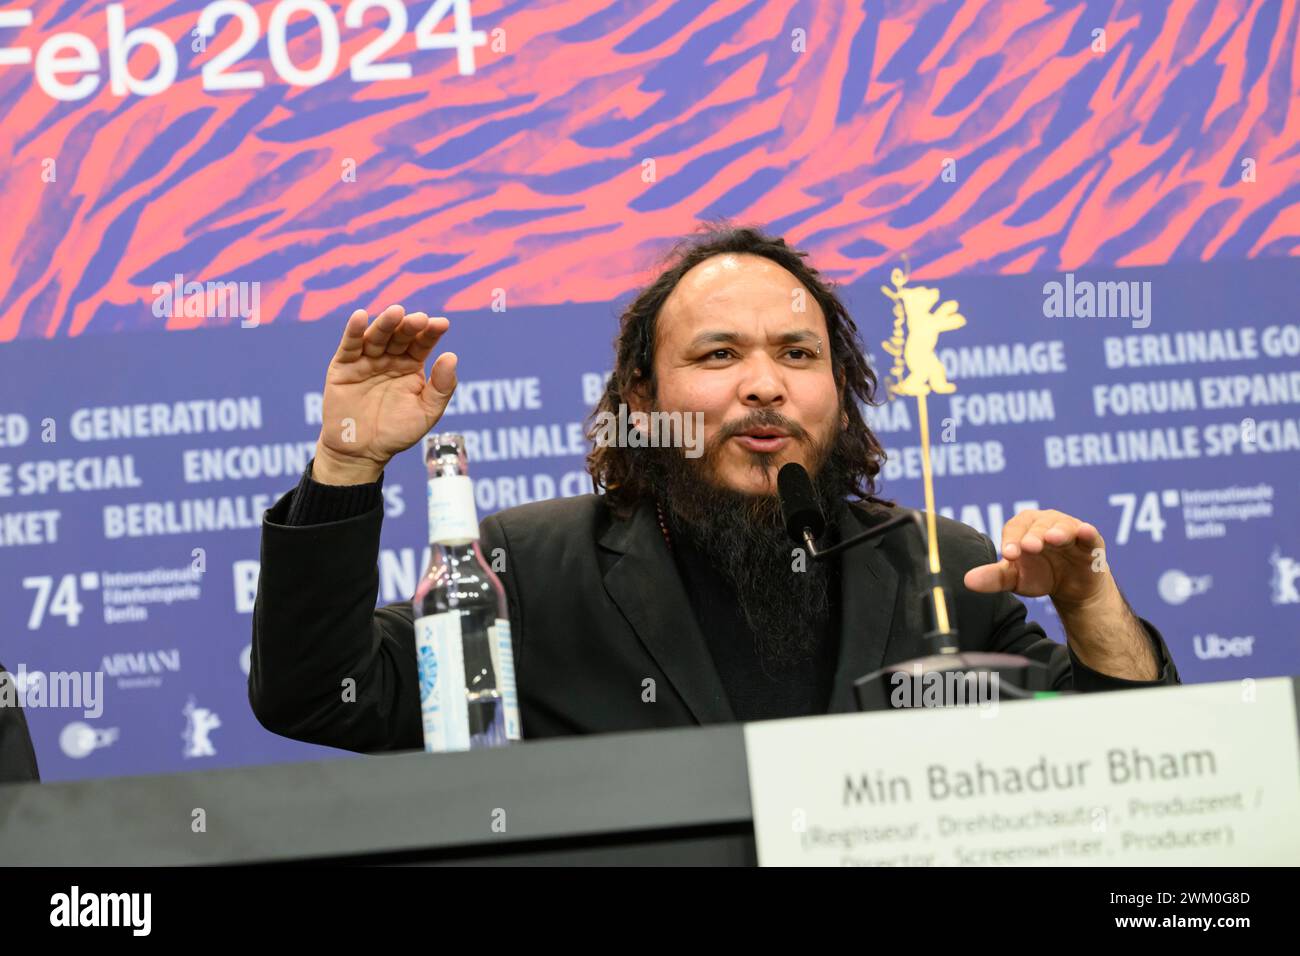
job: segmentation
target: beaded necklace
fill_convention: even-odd
[[[670,550],[672,550],[672,543],[662,508],[657,500],[655,506],[659,526],[665,541]]]

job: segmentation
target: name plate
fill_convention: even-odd
[[[1295,701],[1289,677],[1111,692],[966,707],[755,722],[744,726],[759,865],[1295,865],[1300,863],[1300,778]]]

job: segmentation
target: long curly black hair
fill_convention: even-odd
[[[876,480],[886,456],[883,447],[865,422],[859,404],[876,405],[877,377],[866,358],[856,325],[834,290],[834,283],[823,280],[817,270],[803,260],[808,255],[787,245],[783,238],[768,235],[758,228],[737,226],[723,220],[710,220],[673,245],[660,261],[665,270],[649,285],[638,292],[620,316],[618,335],[614,343],[616,362],[601,399],[587,420],[587,436],[594,444],[585,461],[596,490],[603,489],[610,506],[620,515],[630,514],[641,500],[652,492],[637,458],[642,449],[597,442],[602,412],[616,416],[638,384],[653,398],[655,394],[654,363],[657,321],[662,306],[684,275],[694,266],[716,255],[745,253],[767,257],[793,274],[820,305],[830,334],[832,366],[848,427],[838,438],[832,453],[841,472],[848,476],[847,496],[888,504],[875,496]]]

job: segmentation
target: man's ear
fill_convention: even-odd
[[[648,396],[648,382],[639,370],[634,371],[635,381],[627,391],[626,401],[630,411],[648,412],[650,408],[650,402]]]

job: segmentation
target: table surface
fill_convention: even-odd
[[[423,850],[431,858],[521,852],[562,838],[598,849],[604,844],[657,834],[659,839],[692,841],[693,836],[752,834],[752,817],[742,724],[544,739],[488,750],[433,755],[419,752],[162,775],[111,778],[74,782],[0,785],[0,863],[8,865],[163,865],[268,862],[375,857]]]

